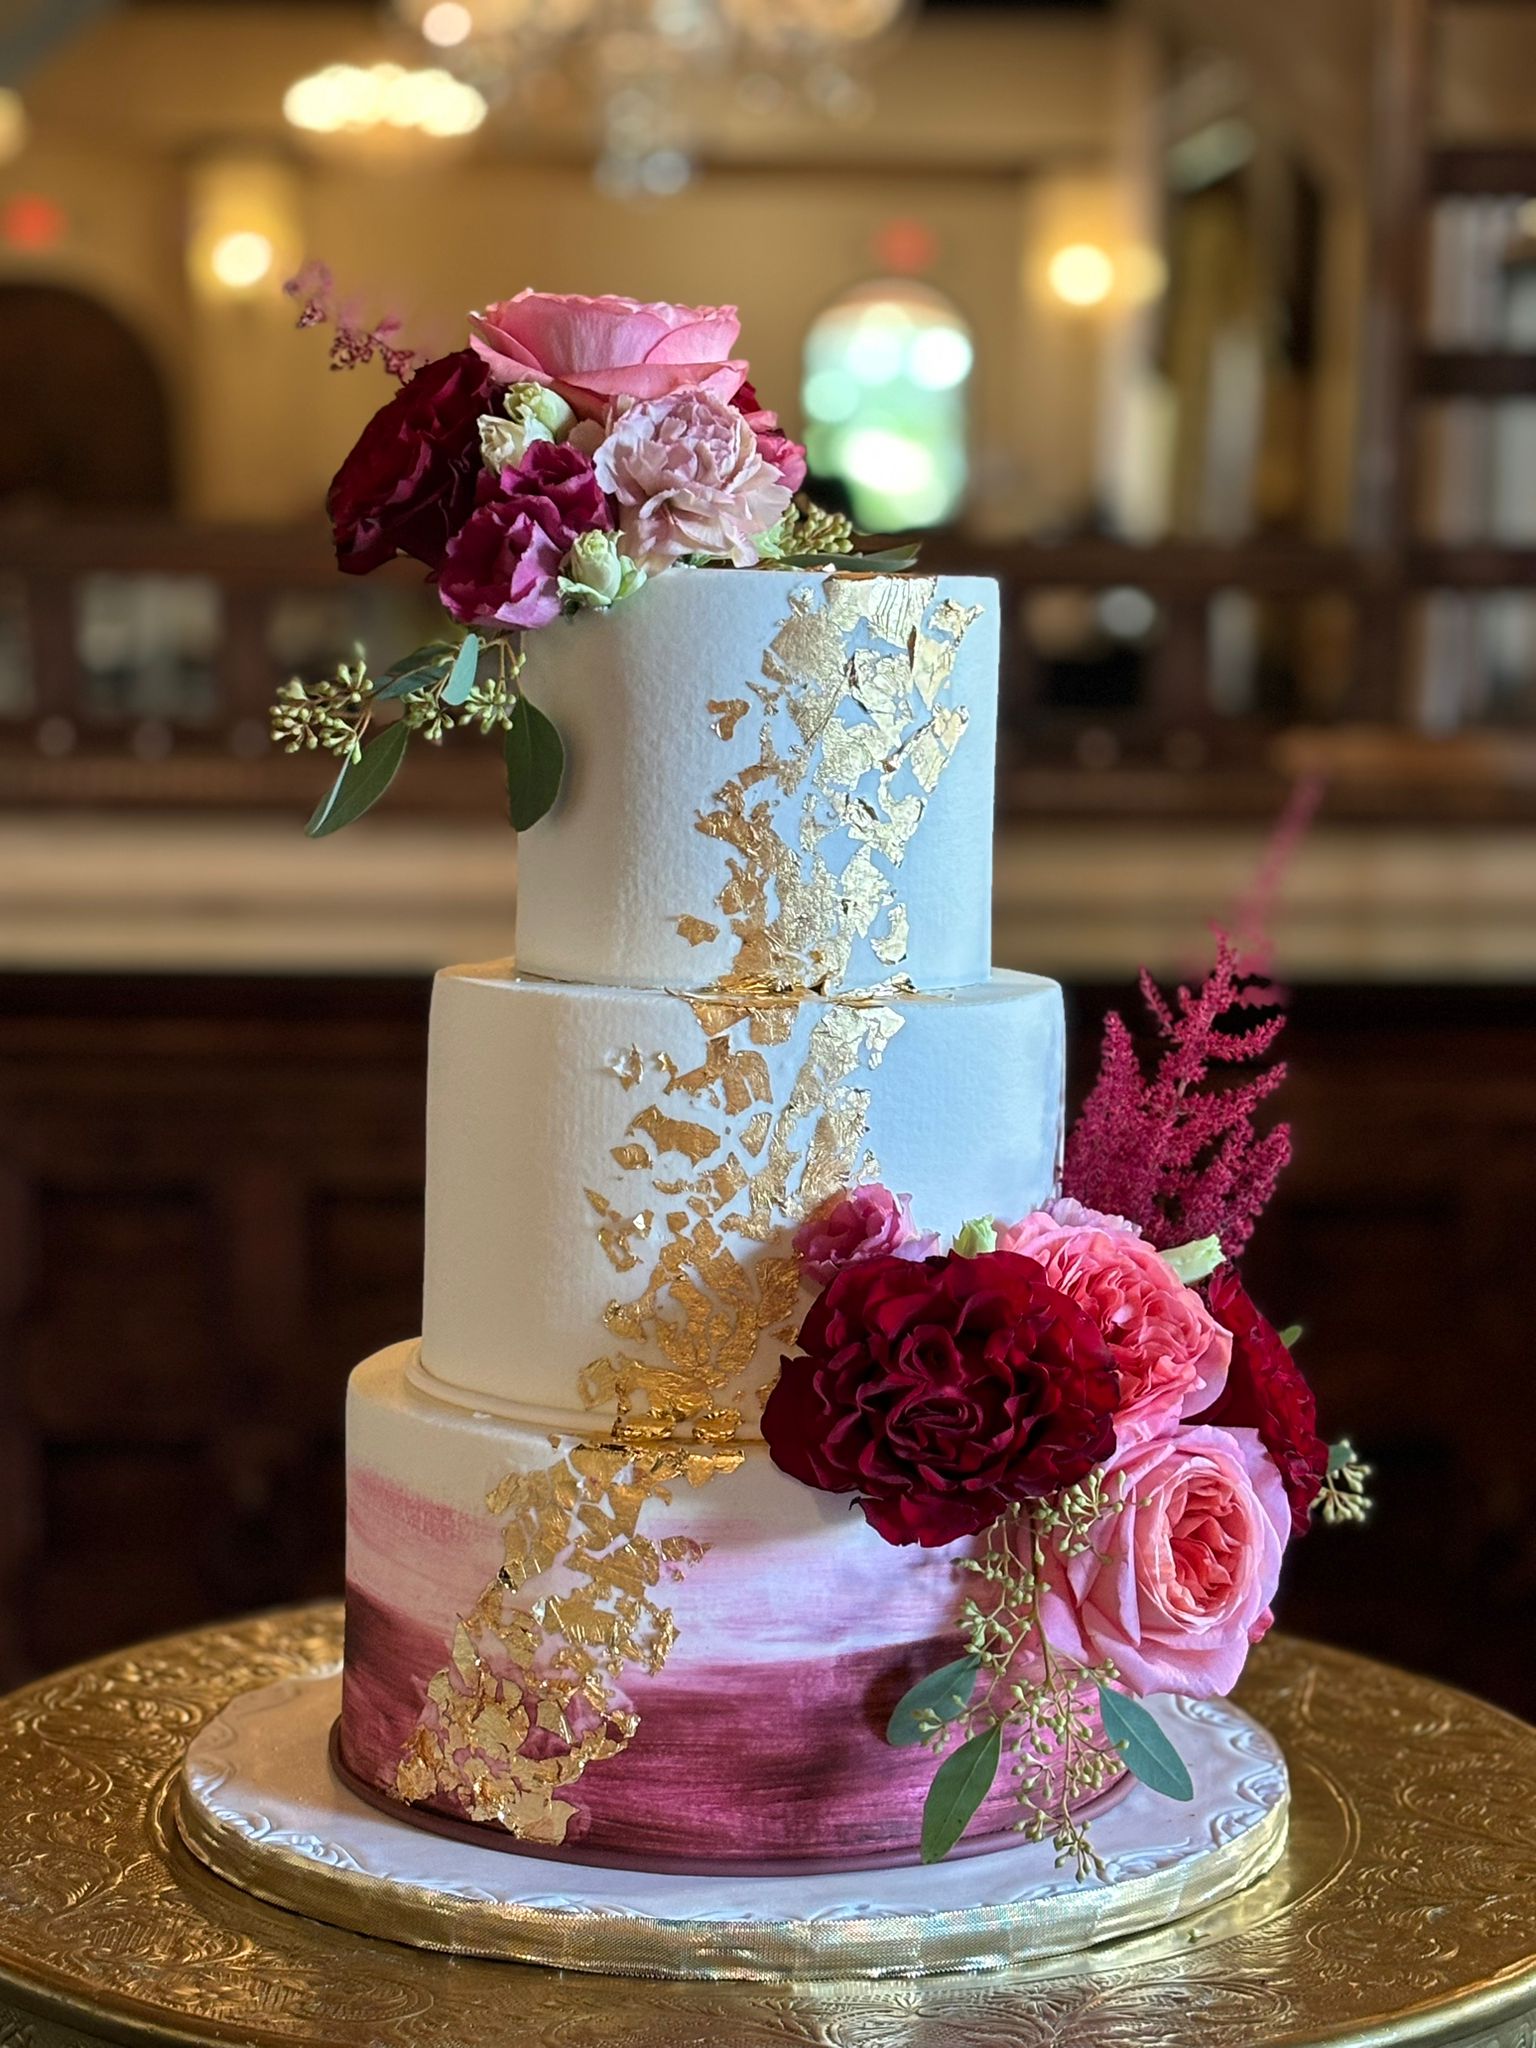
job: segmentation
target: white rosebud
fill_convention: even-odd
[[[563,562],[557,583],[563,600],[579,607],[604,609],[628,596],[645,581],[645,571],[621,553],[615,534],[595,529],[577,537]]]
[[[508,467],[519,467],[528,448],[534,441],[550,441],[554,437],[541,423],[526,414],[513,419],[484,414],[479,421],[480,442],[484,466],[495,474]]]
[[[573,424],[576,416],[569,404],[549,387],[530,380],[517,382],[507,387],[503,399],[504,412],[513,420],[525,415],[545,430],[542,434],[529,437],[562,440]]]

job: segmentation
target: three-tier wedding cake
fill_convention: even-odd
[[[1275,1084],[1273,994],[1224,943],[1203,988],[1147,997],[1163,1052],[1149,1073],[1117,1017],[1086,1109],[1063,1144],[1063,997],[1052,981],[991,967],[990,869],[1001,606],[990,581],[916,573],[897,553],[856,552],[849,524],[805,498],[805,457],[747,383],[734,311],[522,293],[473,317],[469,347],[418,367],[379,330],[337,334],[341,360],[381,353],[402,387],[365,427],[328,500],[341,567],[363,573],[402,553],[425,564],[453,629],[375,676],[362,661],[280,693],[273,732],[342,763],[309,831],[333,832],[379,800],[410,748],[471,726],[501,741],[519,857],[516,960],[444,970],[432,1002],[424,1332],[359,1365],[349,1386],[346,1671],[331,1756],[341,1783],[400,1821],[567,1866],[708,1876],[742,1882],[898,1866],[1032,1841],[1089,1890],[1157,1871],[1157,1884],[1059,1921],[1059,1946],[1187,1907],[1268,1867],[1284,1835],[1284,1774],[1236,1710],[1213,1710],[1268,1627],[1283,1550],[1313,1512],[1352,1513],[1361,1473],[1317,1437],[1311,1392],[1233,1266],[1285,1160],[1286,1132],[1254,1121]],[[948,1884],[1013,1954],[1054,1880]],[[1227,1759],[1205,1805],[1171,1732]],[[1136,1780],[1113,1859],[1090,1829]],[[707,1968],[760,1951],[737,1932],[699,1951]],[[302,324],[332,317],[325,279],[308,276]],[[1158,1813],[1194,1800],[1190,1830],[1168,1837]],[[548,1955],[517,1918],[507,1953]],[[823,1957],[808,1922],[782,1955]],[[666,1908],[712,1920],[709,1893]]]
[[[990,969],[989,927],[998,599],[990,582],[909,575],[696,570],[660,580],[629,605],[551,630],[529,655],[528,681],[569,742],[573,766],[565,802],[520,848],[518,962],[445,971],[432,1009],[424,1334],[360,1367],[350,1387],[347,1671],[340,1754],[356,1777],[403,1801],[595,1856],[708,1860],[914,1855],[931,1760],[883,1740],[892,1707],[916,1680],[959,1655],[959,1584],[950,1548],[891,1547],[840,1497],[807,1489],[770,1462],[759,1414],[804,1310],[793,1232],[828,1201],[871,1179],[901,1187],[926,1223],[950,1237],[975,1213],[1022,1216],[1054,1193],[1062,1137],[1063,1001],[1054,982]],[[1000,1783],[976,1829],[1012,1828],[1013,1789]]]

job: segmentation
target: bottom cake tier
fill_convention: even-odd
[[[911,1684],[962,1653],[957,1620],[972,1577],[957,1567],[962,1551],[888,1546],[850,1502],[804,1488],[774,1468],[762,1445],[617,1447],[551,1434],[459,1406],[426,1391],[414,1343],[381,1353],[355,1370],[349,1387],[346,1653],[337,1760],[352,1780],[423,1818],[478,1825],[487,1839],[563,1857],[680,1869],[866,1866],[917,1860],[922,1808],[935,1767],[931,1754],[885,1741],[889,1712]],[[961,1852],[1017,1841],[1018,1791],[1005,1769],[970,1826]],[[1117,1767],[1090,1704],[1083,1702],[1092,1741],[1105,1751],[1107,1789]]]

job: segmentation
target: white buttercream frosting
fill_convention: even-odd
[[[485,1396],[530,1421],[591,1427],[577,1390],[584,1367],[617,1348],[604,1310],[639,1297],[670,1235],[668,1218],[698,1218],[701,1179],[718,1171],[747,1183],[711,1212],[725,1252],[744,1269],[787,1252],[788,1231],[821,1190],[872,1177],[909,1196],[918,1227],[948,1236],[975,1214],[1020,1215],[1051,1194],[1057,1165],[1063,1082],[1063,1007],[1056,983],[1012,972],[947,994],[886,994],[857,1007],[808,998],[788,1007],[782,1043],[753,1044],[750,1018],[725,1039],[745,1064],[706,1080],[714,1015],[666,992],[553,984],[494,967],[450,969],[437,979],[431,1030],[425,1311],[422,1362],[433,1383],[466,1401]],[[734,1394],[770,1384],[785,1346],[777,1327],[764,1329]],[[778,1141],[788,1157],[764,1238],[752,1221]],[[856,1056],[843,1082],[829,1087],[825,1038],[853,1032]]]
[[[565,786],[554,811],[519,840],[518,962],[524,971],[571,980],[698,989],[741,967],[740,939],[719,899],[740,856],[720,838],[720,789],[745,773],[744,798],[802,866],[801,881],[827,880],[825,899],[791,921],[805,984],[856,988],[898,972],[922,988],[980,982],[988,972],[999,604],[996,584],[984,579],[679,568],[608,609],[560,621],[529,639],[524,687],[555,722],[568,748]],[[777,882],[769,915],[784,922]]]

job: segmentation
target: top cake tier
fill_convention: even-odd
[[[656,580],[609,612],[587,612],[528,638],[527,693],[557,724],[567,745],[567,782],[555,811],[519,841],[518,962],[520,972],[577,981],[696,990],[718,986],[833,992],[901,981],[923,990],[980,983],[990,971],[991,847],[997,692],[998,591],[989,579],[818,571],[683,569]]]

